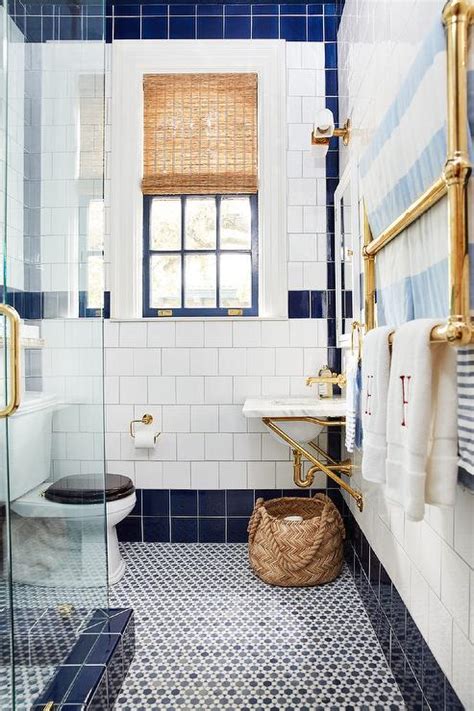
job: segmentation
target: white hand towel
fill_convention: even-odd
[[[425,490],[426,502],[430,504],[445,506],[455,506],[458,471],[457,385],[457,350],[446,344],[439,344],[432,347],[433,355],[433,421],[430,446],[428,455],[427,474]]]
[[[387,497],[401,505],[411,520],[419,521],[424,518],[425,502],[449,505],[454,502],[457,470],[456,395],[456,363],[455,352],[446,344],[430,345],[430,332],[437,322],[430,319],[410,321],[398,328],[394,336],[388,402],[387,429],[387,459],[386,463]]]
[[[347,452],[353,452],[354,450],[356,431],[356,419],[357,415],[356,404],[356,383],[358,363],[358,358],[354,353],[349,352],[346,358],[345,368],[346,378],[346,407],[345,430],[345,444]]]
[[[362,475],[366,480],[381,483],[385,482],[386,437],[387,405],[390,365],[390,350],[388,337],[393,329],[389,327],[380,327],[370,331],[364,338],[364,354],[362,360],[362,382],[361,411],[363,436]]]

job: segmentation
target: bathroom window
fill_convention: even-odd
[[[144,262],[145,316],[158,316],[160,312],[172,310],[173,315],[256,315],[258,298],[257,209],[257,195],[192,195],[188,196],[144,196],[145,227],[144,232]]]
[[[284,42],[267,40],[261,42],[242,40],[151,42],[129,40],[112,45],[111,180],[110,240],[106,243],[112,318],[128,318],[175,316],[257,316],[261,318],[283,318],[287,316],[286,149],[286,74]]]
[[[257,124],[257,75],[253,73],[145,74],[144,81],[144,158],[142,188],[144,195],[143,226],[144,239],[143,282],[143,316],[183,316],[258,315],[258,232],[257,203],[258,175]]]

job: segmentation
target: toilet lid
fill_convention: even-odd
[[[64,477],[50,485],[44,494],[46,499],[60,503],[69,504],[96,504],[104,501],[104,474],[88,474],[86,475],[72,475]],[[115,501],[126,497],[134,492],[135,488],[131,479],[127,476],[112,474],[105,475],[106,501]]]

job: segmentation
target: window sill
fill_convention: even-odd
[[[259,316],[227,317],[219,316],[215,317],[207,316],[205,317],[152,317],[130,318],[118,318],[116,317],[108,319],[106,320],[110,322],[130,322],[134,323],[153,322],[187,322],[194,323],[202,321],[215,323],[216,322],[233,322],[266,321],[287,321],[289,316],[277,316],[273,317]]]

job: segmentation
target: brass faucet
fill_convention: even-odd
[[[311,376],[306,379],[306,385],[310,386],[316,383],[321,383],[334,384],[341,388],[345,387],[346,383],[346,377],[344,373],[338,374],[333,372],[331,376]]]

